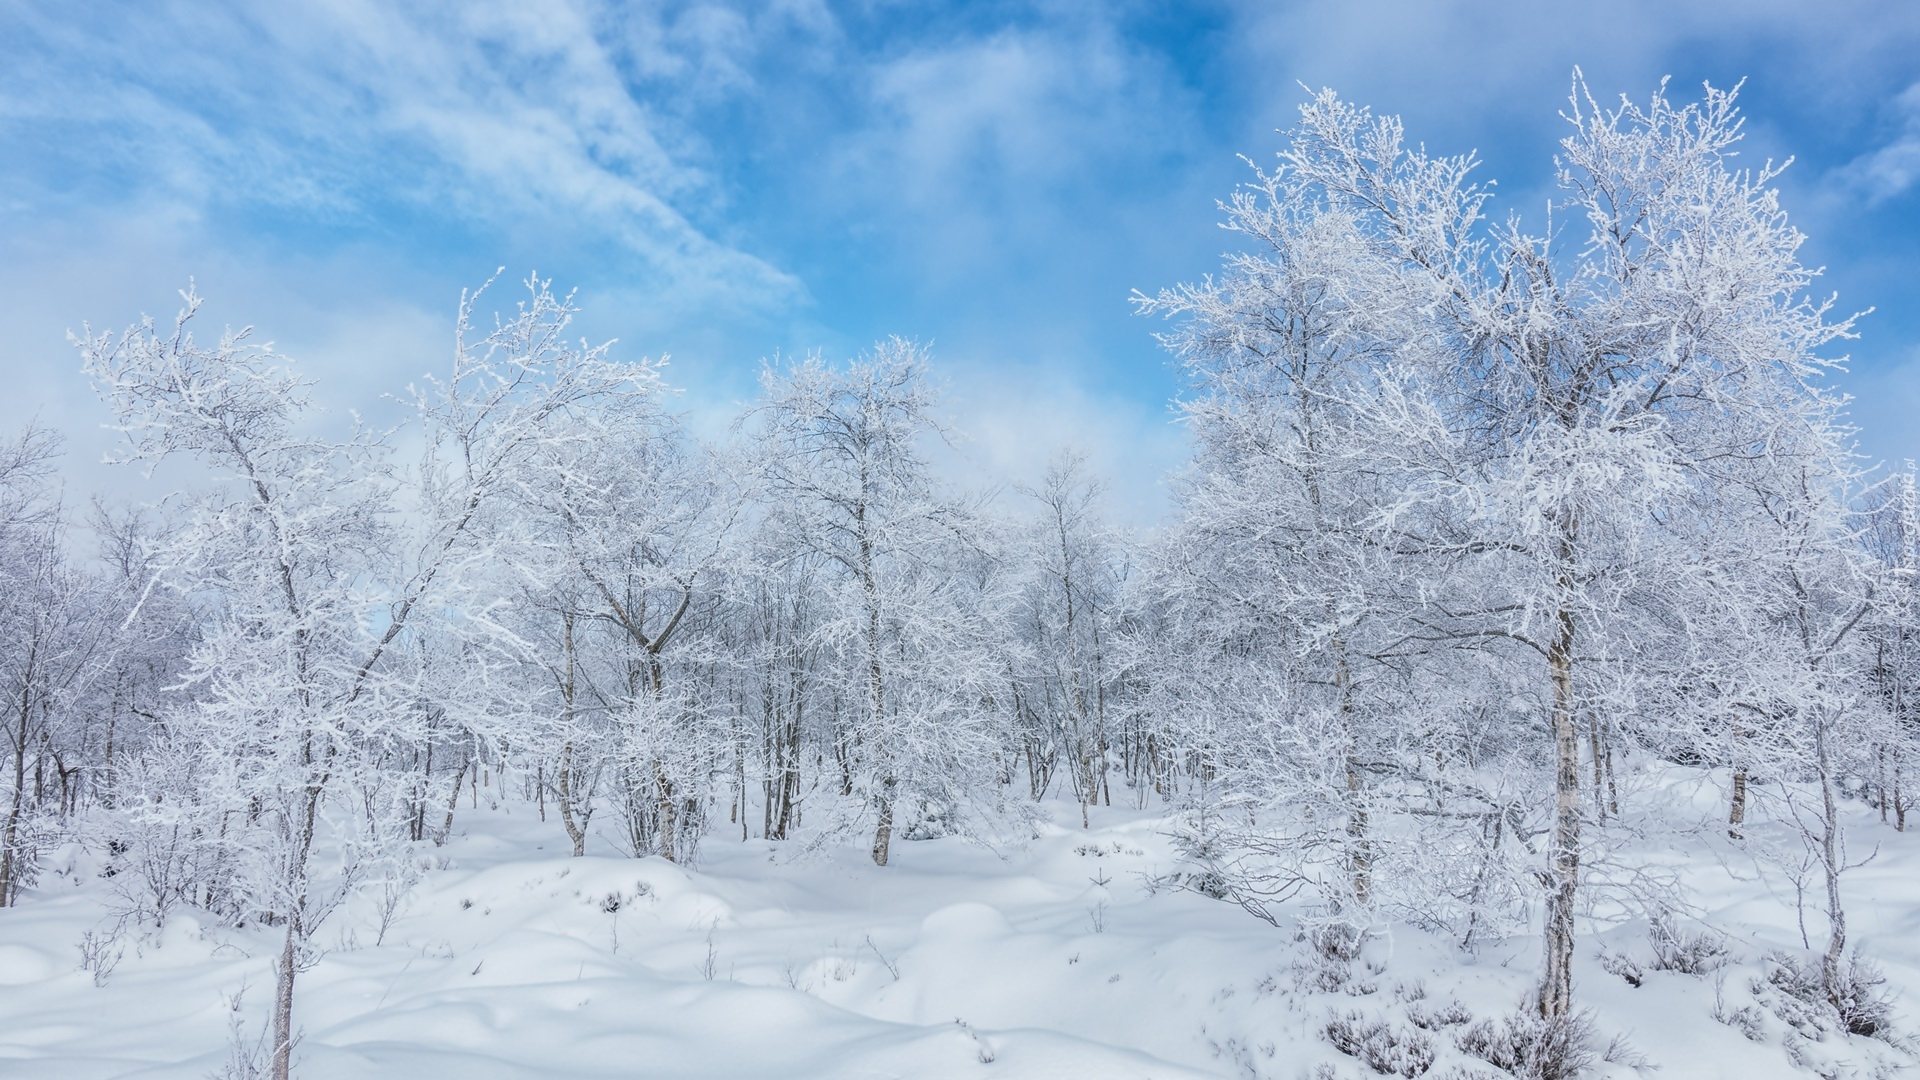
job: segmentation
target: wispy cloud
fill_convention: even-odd
[[[1902,194],[1920,182],[1920,82],[1915,82],[1893,100],[1892,111],[1901,123],[1901,130],[1890,142],[1869,153],[1860,156],[1838,170],[1838,176],[1846,186],[1861,194],[1871,206]]]
[[[1082,264],[1093,251],[1118,240],[1114,222],[1103,219],[1120,200],[1143,195],[1150,203],[1172,196],[1182,185],[1167,182],[1167,164],[1194,154],[1203,142],[1195,121],[1196,101],[1164,54],[1097,14],[923,39],[891,55],[866,57],[856,72],[861,89],[847,127],[832,133],[821,174],[824,204],[863,233],[879,227],[898,238],[890,252],[926,284],[958,281],[997,263],[997,273],[1023,276],[1060,259]],[[1071,291],[1082,267],[1051,277],[1051,289]],[[1119,312],[1126,289],[1113,284],[1113,307]]]
[[[693,160],[692,143],[670,113],[636,97],[622,64],[638,64],[657,77],[747,78],[727,57],[750,45],[724,13],[684,16],[669,30],[640,42],[601,30],[608,13],[576,4],[527,5],[498,0],[438,5],[394,5],[361,0],[330,0],[317,4],[225,8],[182,4],[62,19],[21,10],[8,18],[23,27],[22,61],[0,84],[0,122],[46,149],[36,167],[67,170],[91,183],[118,183],[128,198],[163,199],[193,207],[262,204],[322,222],[377,229],[394,213],[500,226],[527,222],[623,248],[659,287],[750,307],[789,304],[803,293],[798,281],[765,261],[717,240],[687,212],[716,200],[714,178]],[[58,174],[7,178],[12,183],[59,184]]]

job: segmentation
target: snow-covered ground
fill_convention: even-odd
[[[1405,926],[1386,929],[1351,963],[1322,960],[1310,941],[1198,894],[1149,885],[1176,865],[1161,815],[1097,808],[1090,830],[1064,811],[1033,840],[995,852],[954,838],[898,844],[893,865],[877,869],[855,848],[795,858],[783,845],[710,836],[697,869],[603,853],[568,859],[560,827],[519,802],[490,809],[482,799],[444,847],[418,846],[427,870],[381,941],[371,896],[336,914],[320,934],[331,950],[299,981],[297,1074],[307,1077],[962,1078],[1364,1077],[1377,1074],[1327,1042],[1328,1019],[1381,1020],[1432,1054],[1431,1077],[1505,1076],[1457,1048],[1464,1017],[1509,1014],[1533,982],[1537,941],[1513,938],[1464,954],[1447,941]],[[112,930],[111,893],[98,859],[67,848],[17,907],[0,913],[0,1077],[206,1077],[224,1066],[236,991],[244,1030],[258,1033],[271,995],[274,932],[222,928],[181,909],[160,932],[126,929],[105,953],[124,952],[102,981],[80,967],[83,936]],[[1666,854],[1701,900],[1703,923],[1726,933],[1735,962],[1704,977],[1652,969],[1644,921],[1585,934],[1576,986],[1604,1045],[1619,1035],[1629,1044],[1593,1075],[1747,1079],[1814,1075],[1788,1059],[1785,1022],[1754,995],[1768,949],[1800,946],[1792,884],[1703,843]],[[1848,878],[1854,936],[1903,994],[1920,982],[1920,840],[1862,816],[1854,820],[1854,851],[1879,854]],[[1800,1041],[1803,1061],[1863,1076],[1906,1057],[1882,1041],[1830,1034]],[[1639,959],[1638,988],[1601,964],[1603,950]]]

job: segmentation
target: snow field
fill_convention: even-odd
[[[1471,954],[1411,926],[1384,928],[1350,961],[1324,959],[1292,926],[1272,927],[1227,904],[1150,883],[1177,866],[1161,815],[1100,808],[1084,833],[1067,807],[1030,842],[994,851],[951,838],[902,844],[893,866],[876,869],[853,847],[795,859],[778,845],[710,837],[698,869],[604,853],[568,859],[558,827],[522,804],[462,812],[447,846],[417,845],[425,869],[380,942],[376,889],[367,889],[320,931],[329,951],[299,982],[297,1074],[310,1080],[425,1077],[895,1078],[1360,1078],[1381,1075],[1331,1046],[1324,1031],[1336,1016],[1425,1044],[1430,1077],[1505,1077],[1454,1045],[1471,1022],[1510,1013],[1535,982],[1536,938],[1496,941]],[[224,1065],[231,1016],[256,1038],[271,994],[276,930],[224,928],[181,908],[162,929],[125,927],[107,946],[104,980],[81,968],[83,934],[112,935],[112,895],[100,861],[69,847],[20,906],[0,913],[0,1077],[208,1077]],[[1699,977],[1653,968],[1644,919],[1583,936],[1576,988],[1595,1019],[1599,1048],[1621,1035],[1631,1047],[1591,1075],[1721,1078],[1869,1075],[1905,1060],[1893,1046],[1853,1036],[1801,1041],[1798,1067],[1782,1045],[1790,1029],[1750,990],[1768,950],[1799,945],[1791,883],[1776,869],[1740,863],[1706,841],[1663,853],[1701,903],[1703,924],[1724,934],[1733,962]],[[1898,989],[1920,985],[1920,862],[1912,838],[1859,816],[1855,848],[1880,850],[1848,879],[1854,934]],[[1606,970],[1603,952],[1638,960],[1639,987]],[[1755,1039],[1713,1015],[1760,1009]]]

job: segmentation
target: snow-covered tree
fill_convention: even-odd
[[[1825,425],[1832,409],[1817,384],[1834,363],[1818,351],[1851,328],[1805,294],[1815,275],[1795,260],[1801,239],[1778,208],[1773,168],[1739,171],[1730,164],[1740,125],[1732,93],[1709,89],[1701,104],[1678,106],[1661,90],[1646,104],[1599,108],[1577,81],[1558,169],[1557,217],[1577,224],[1573,242],[1482,221],[1489,191],[1472,183],[1473,157],[1437,157],[1406,145],[1400,124],[1322,93],[1307,104],[1273,175],[1228,208],[1231,222],[1266,245],[1231,269],[1226,282],[1162,296],[1145,306],[1197,315],[1175,346],[1202,357],[1240,357],[1250,370],[1283,373],[1289,350],[1306,365],[1277,434],[1251,445],[1290,447],[1291,460],[1255,475],[1286,479],[1294,537],[1271,543],[1282,559],[1341,569],[1330,577],[1292,573],[1331,615],[1302,651],[1335,673],[1290,677],[1276,694],[1353,683],[1355,613],[1390,619],[1371,655],[1485,656],[1494,664],[1483,705],[1509,725],[1508,743],[1543,770],[1552,799],[1545,851],[1535,868],[1546,902],[1539,1009],[1549,1020],[1570,1016],[1572,947],[1583,856],[1582,725],[1617,731],[1630,708],[1640,605],[1662,602],[1660,582],[1692,565],[1662,521],[1723,487],[1722,462],[1757,455],[1785,476],[1804,463],[1767,440],[1771,431]],[[1400,580],[1416,585],[1414,604],[1351,593],[1337,583]],[[1318,514],[1335,465],[1354,478],[1332,506],[1375,532]],[[1320,268],[1286,256],[1328,233]],[[1250,530],[1237,546],[1242,558],[1268,544],[1274,528]],[[1383,556],[1416,572],[1367,573],[1365,559]],[[1260,415],[1236,386],[1229,419]],[[1241,511],[1223,520],[1257,524],[1260,514]],[[1288,629],[1314,625],[1291,613]],[[1313,553],[1350,536],[1327,557]]]
[[[1109,697],[1113,690],[1113,609],[1122,572],[1120,543],[1098,514],[1104,484],[1089,473],[1084,456],[1066,451],[1051,460],[1038,486],[1019,489],[1035,507],[1016,528],[1016,539],[1007,552],[1013,577],[1007,588],[1021,648],[1002,647],[1012,673],[1010,695],[1035,797],[1044,794],[1055,771],[1064,764],[1065,782],[1080,807],[1085,826],[1088,806],[1112,799],[1108,767],[1112,742]]]
[[[833,750],[842,770],[844,791],[858,795],[872,826],[874,863],[886,865],[901,806],[939,816],[956,812],[992,754],[983,701],[994,669],[978,651],[981,580],[970,550],[978,534],[970,512],[937,490],[918,443],[937,434],[924,349],[898,338],[879,343],[872,353],[836,370],[817,358],[764,372],[762,398],[747,418],[778,545],[776,564],[807,563],[818,586],[820,616],[811,629],[832,662],[823,666],[821,692],[832,702],[837,721]]]
[[[374,806],[341,793],[403,789],[379,774],[395,766],[394,747],[430,739],[418,689],[401,660],[411,635],[491,636],[486,596],[476,589],[514,522],[499,518],[519,465],[554,438],[568,412],[611,396],[652,393],[654,369],[613,364],[600,348],[573,347],[564,336],[573,308],[535,280],[516,314],[476,334],[472,296],[463,298],[451,370],[412,394],[423,425],[424,456],[416,469],[395,467],[392,434],[356,426],[344,439],[318,437],[307,384],[272,347],[253,345],[248,330],[226,332],[211,348],[196,342],[189,328],[201,302],[191,289],[170,333],[146,320],[120,335],[89,333],[78,341],[89,376],[114,411],[130,448],[124,460],[153,464],[178,454],[209,471],[212,483],[191,497],[161,563],[173,587],[206,606],[187,678],[194,691],[169,718],[175,750],[175,799],[199,810],[202,835],[227,853],[234,912],[283,927],[274,1010],[272,1069],[283,1080],[291,1067],[295,975],[314,961],[312,934],[356,883],[368,853],[404,835],[404,801]]]
[[[716,717],[695,677],[699,665],[675,663],[711,616],[716,572],[741,503],[706,449],[693,444],[649,402],[628,402],[626,411],[600,410],[577,437],[532,464],[525,484],[527,521],[537,523],[546,566],[528,599],[546,625],[537,657],[559,697],[549,738],[556,802],[578,855],[582,851],[594,790],[604,780],[619,804],[626,842],[636,855],[658,853],[669,859],[688,859],[699,838],[717,752]]]
[[[112,587],[79,566],[73,556],[53,471],[60,440],[44,428],[32,427],[0,446],[0,637],[7,645],[0,653],[0,716],[0,760],[4,762],[7,795],[0,820],[0,906],[10,906],[35,873],[37,854],[53,824],[75,812],[92,763],[82,756],[88,749],[92,691],[112,664],[121,616]]]

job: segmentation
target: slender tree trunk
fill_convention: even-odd
[[[776,838],[786,840],[793,817],[794,801],[798,794],[800,773],[803,694],[796,688],[791,701],[791,710],[786,720],[784,735],[786,744],[782,756],[781,776],[779,790],[779,807],[775,818]]]
[[[1340,697],[1340,709],[1345,739],[1344,756],[1347,808],[1347,857],[1351,888],[1356,903],[1363,909],[1371,902],[1374,856],[1369,835],[1370,821],[1365,799],[1363,775],[1357,753],[1358,732],[1356,726],[1350,671],[1344,638],[1336,633],[1332,642],[1336,665],[1336,682]]]
[[[569,735],[562,749],[556,777],[556,799],[564,828],[572,845],[572,857],[583,857],[586,821],[584,816],[576,820],[577,786],[574,767],[575,748],[571,737],[575,718],[575,701],[577,685],[577,659],[573,611],[564,611],[562,615],[563,670],[562,674],[563,720]]]
[[[292,851],[285,866],[290,880],[284,882],[291,897],[285,913],[287,928],[276,973],[272,1070],[273,1080],[289,1080],[293,1039],[293,1005],[295,980],[307,929],[305,918],[309,887],[310,856],[317,829],[318,811],[331,770],[331,752],[325,756],[326,764],[317,766],[310,731],[306,736],[301,756],[309,769],[321,768],[323,772],[310,780],[303,794],[300,817],[291,823]]]
[[[1564,1020],[1572,1014],[1572,972],[1581,834],[1577,708],[1574,669],[1575,620],[1564,599],[1557,615],[1556,634],[1547,652],[1553,699],[1551,719],[1555,744],[1555,814],[1551,847],[1544,921],[1544,968],[1538,1003],[1540,1014],[1549,1020]],[[1562,543],[1563,567],[1571,564],[1571,527]],[[1571,582],[1566,570],[1559,585],[1563,599],[1572,593]]]
[[[1599,822],[1604,823],[1607,816],[1607,808],[1604,792],[1604,756],[1600,726],[1597,718],[1589,714],[1588,719],[1588,735],[1590,751],[1592,778],[1592,785],[1595,795],[1596,816]]]
[[[276,972],[276,991],[273,1018],[273,1040],[274,1048],[271,1060],[271,1072],[273,1080],[289,1080],[290,1075],[293,1032],[292,1015],[299,929],[299,917],[295,915],[289,917]]]
[[[1893,768],[1893,783],[1892,798],[1894,806],[1896,831],[1905,832],[1908,803],[1903,784],[1904,777],[1903,773],[1904,757],[1896,750]]]
[[[470,763],[464,760],[453,781],[441,831],[435,839],[436,846],[443,845],[450,836],[454,821],[458,797]]]
[[[584,857],[585,828],[586,821],[576,816],[576,792],[573,762],[575,753],[573,745],[570,741],[563,746],[556,774],[556,802],[565,831],[572,845],[572,857]]]
[[[414,784],[413,803],[410,825],[410,838],[416,842],[426,838],[425,822],[430,794],[431,775],[433,759],[433,739],[429,728],[421,775]]]
[[[1822,815],[1819,853],[1826,891],[1829,938],[1822,957],[1822,979],[1829,1002],[1837,1009],[1842,1006],[1843,960],[1847,937],[1846,921],[1840,888],[1844,857],[1841,847],[1841,824],[1834,792],[1834,779],[1828,737],[1827,713],[1823,709],[1815,719],[1816,766],[1821,787]]]
[[[1732,782],[1732,794],[1728,819],[1728,836],[1736,841],[1744,838],[1741,829],[1744,822],[1747,805],[1748,774],[1743,766],[1735,769]]]
[[[1603,746],[1608,810],[1614,817],[1618,817],[1620,813],[1616,774],[1614,764],[1615,751],[1610,722],[1603,719],[1601,723],[1602,741]]]
[[[1478,931],[1482,897],[1496,857],[1503,842],[1505,819],[1503,812],[1497,811],[1489,815],[1483,826],[1483,834],[1488,833],[1481,863],[1468,897],[1468,926],[1461,944],[1462,950],[1469,951],[1473,949]]]
[[[1875,794],[1874,799],[1881,823],[1885,824],[1888,820],[1887,746],[1883,743],[1875,748],[1875,773],[1874,782]]]
[[[1745,744],[1746,734],[1744,726],[1736,719],[1730,723],[1731,756],[1733,763],[1732,789],[1729,804],[1728,823],[1729,827],[1728,834],[1731,839],[1738,840],[1743,839],[1742,827],[1746,816],[1750,778],[1746,762]]]
[[[855,511],[859,535],[860,573],[866,609],[866,641],[868,656],[868,706],[876,765],[882,772],[874,796],[877,821],[871,853],[874,863],[879,866],[887,865],[893,828],[897,782],[890,759],[891,743],[884,730],[884,681],[881,657],[880,601],[872,545],[863,502]]]
[[[102,804],[110,808],[115,804],[112,783],[114,772],[113,764],[117,723],[121,702],[116,698],[115,704],[109,712],[106,726],[102,768],[95,781],[95,786]]]
[[[890,776],[883,779],[880,785],[881,790],[876,801],[878,818],[873,847],[871,852],[874,863],[879,866],[887,865],[894,818],[894,800],[896,780]]]
[[[30,688],[23,679],[18,714],[18,726],[12,741],[13,767],[11,800],[4,829],[0,834],[0,907],[12,906],[19,890],[19,880],[23,870],[18,850],[25,789],[25,767],[24,754],[28,742],[31,707]]]
[[[658,853],[668,861],[676,861],[676,808],[673,784],[666,774],[660,762],[656,760],[654,764],[654,774],[656,798]]]
[[[1893,794],[1896,831],[1905,832],[1907,803],[1904,788],[1904,757],[1906,726],[1906,716],[1904,706],[1904,683],[1905,635],[1903,631],[1895,642],[1898,649],[1894,677],[1893,728],[1894,745],[1893,764]]]

